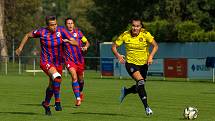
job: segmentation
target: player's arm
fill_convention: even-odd
[[[71,45],[78,46],[78,42],[73,38],[69,38],[69,41],[68,41]]]
[[[30,32],[26,34],[25,35],[22,40],[19,46],[16,50],[16,55],[18,55],[18,57],[21,53],[24,46],[27,42],[29,39],[30,38],[32,38],[33,37],[32,32],[33,31]]]
[[[85,36],[83,36],[81,40],[83,40],[81,41],[85,43],[85,46],[82,47],[82,51],[87,51],[88,47],[89,49],[90,44],[88,40],[87,40]]]
[[[157,42],[153,39],[151,43],[151,44],[153,47],[151,52],[148,58],[148,65],[151,64],[152,64],[153,60],[153,58],[158,49],[158,47]]]
[[[125,62],[124,55],[122,55],[118,52],[117,48],[120,47],[114,42],[113,41],[112,47],[113,48],[111,48],[113,53],[117,59],[118,59],[120,63],[124,64]]]
[[[70,39],[63,39],[64,42],[67,42],[71,44],[71,45],[78,46],[78,42],[73,38],[68,38]]]

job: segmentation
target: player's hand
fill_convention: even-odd
[[[85,47],[81,47],[82,51],[87,51],[88,47],[84,46]]]
[[[150,65],[153,63],[153,58],[154,57],[150,56],[148,58],[147,64]]]
[[[21,54],[22,50],[22,48],[17,48],[15,52],[17,56],[18,55],[19,56]]]
[[[117,57],[118,59],[121,64],[125,64],[125,56],[124,55],[120,55]]]
[[[69,42],[69,40],[67,39],[63,39],[63,42]]]

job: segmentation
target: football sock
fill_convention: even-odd
[[[136,94],[137,92],[137,85],[132,85],[131,87],[126,89],[126,95],[131,93]]]
[[[144,80],[140,80],[138,81],[137,82],[137,91],[142,102],[145,108],[149,107],[148,106],[147,101],[147,96],[144,84]]]
[[[48,106],[50,103],[51,99],[53,95],[53,89],[48,87],[47,87],[46,91],[45,104],[46,105]]]
[[[72,81],[72,86],[74,94],[76,98],[76,99],[80,99],[80,91],[79,87],[80,89],[79,84],[77,80],[73,82]]]
[[[84,91],[83,90],[84,84],[84,80],[82,80],[78,82],[80,87],[80,92]]]
[[[56,77],[58,78],[55,78],[52,84],[53,88],[53,90],[55,98],[55,102],[60,102],[60,85],[62,80],[61,77]]]

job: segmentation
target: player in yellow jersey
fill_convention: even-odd
[[[135,18],[131,20],[131,26],[132,24],[131,30],[125,32],[119,36],[115,42],[113,42],[112,46],[112,50],[114,54],[119,61],[120,63],[125,64],[126,69],[129,74],[136,82],[137,83],[129,88],[127,88],[123,87],[121,91],[120,102],[122,102],[126,95],[130,94],[131,93],[138,93],[139,96],[144,106],[146,113],[146,115],[151,115],[153,112],[150,108],[147,102],[147,96],[145,88],[145,81],[148,69],[148,65],[152,64],[153,60],[153,58],[158,49],[158,46],[152,35],[144,29],[142,27],[142,22],[139,18]],[[122,55],[117,51],[117,47],[122,46],[120,45],[125,44],[126,51],[126,55],[125,57]],[[151,52],[149,52],[149,48],[151,44],[153,47]]]

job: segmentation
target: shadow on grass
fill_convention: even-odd
[[[211,92],[213,91],[209,92],[199,92],[202,94],[215,94],[215,92]]]
[[[12,114],[25,115],[38,115],[38,113],[26,112],[0,112],[0,114]]]
[[[40,104],[19,104],[22,105],[27,106],[31,106],[42,107],[42,105]],[[54,105],[50,105],[50,107],[54,107]]]
[[[30,106],[41,106],[41,104],[21,104],[19,105]]]
[[[123,114],[111,113],[106,113],[92,112],[73,112],[75,113],[70,113],[76,115],[76,114],[81,115],[79,114],[83,115],[85,114],[88,115],[98,115],[111,116],[121,116],[130,117],[134,117],[132,116]]]

